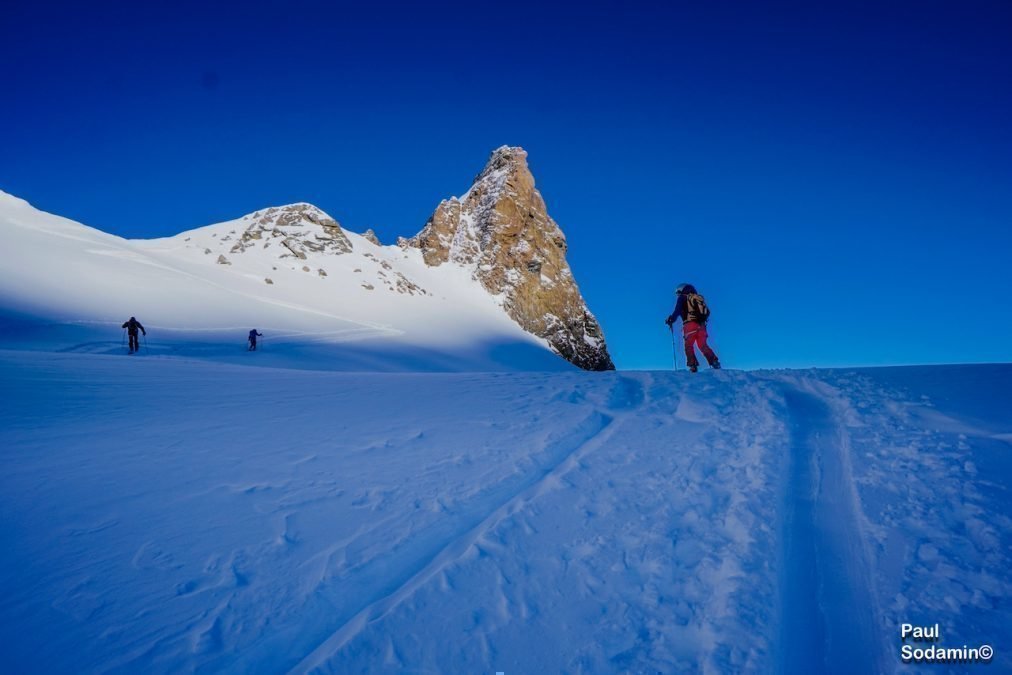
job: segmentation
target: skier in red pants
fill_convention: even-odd
[[[695,352],[697,346],[706,359],[711,368],[717,369],[721,367],[717,356],[707,343],[706,323],[710,315],[710,311],[704,299],[691,284],[680,284],[676,290],[677,299],[674,310],[664,323],[672,330],[674,321],[681,318],[685,353],[689,370],[694,373],[698,371],[698,361]]]

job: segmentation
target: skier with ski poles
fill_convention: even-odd
[[[706,324],[710,315],[710,311],[702,295],[698,293],[693,285],[684,283],[675,290],[677,298],[674,310],[665,321],[674,338],[673,325],[676,320],[681,319],[682,323],[682,331],[687,365],[690,372],[697,373],[699,364],[695,351],[696,346],[702,352],[711,368],[717,369],[721,367],[717,356],[707,343],[707,335]]]
[[[130,317],[128,321],[122,324],[122,328],[126,329],[129,337],[129,353],[132,354],[139,350],[138,330],[143,333],[146,339],[146,331],[142,324],[134,317]]]
[[[248,339],[249,341],[249,346],[248,351],[257,351],[257,337],[263,337],[263,334],[258,332],[257,329],[252,329],[249,333]]]

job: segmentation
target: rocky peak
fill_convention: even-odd
[[[614,369],[599,325],[583,299],[566,260],[567,245],[565,235],[550,217],[527,164],[527,154],[522,148],[504,146],[495,150],[465,196],[442,201],[419,234],[405,243],[421,250],[425,262],[432,267],[450,262],[472,268],[474,277],[489,292],[500,299],[508,314],[528,332],[546,339],[559,354],[579,367],[590,370]]]
[[[291,256],[305,260],[308,252],[324,252],[339,254],[351,252],[353,246],[337,221],[315,206],[305,203],[298,203],[285,206],[273,207],[247,215],[241,220],[248,223],[239,240],[231,249],[231,253],[241,253],[256,245],[266,249],[276,242],[283,250],[281,257]]]

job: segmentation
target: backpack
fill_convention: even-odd
[[[686,295],[686,321],[695,321],[705,324],[710,316],[710,311],[703,296],[697,293],[691,293]]]

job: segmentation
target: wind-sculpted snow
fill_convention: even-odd
[[[0,672],[773,672],[899,672],[900,622],[942,623],[942,645],[992,642],[998,671],[1012,666],[1001,646],[1011,644],[1009,499],[1012,366],[752,373],[605,373],[365,374],[250,368],[205,361],[0,351],[0,508],[4,514],[0,566]]]

